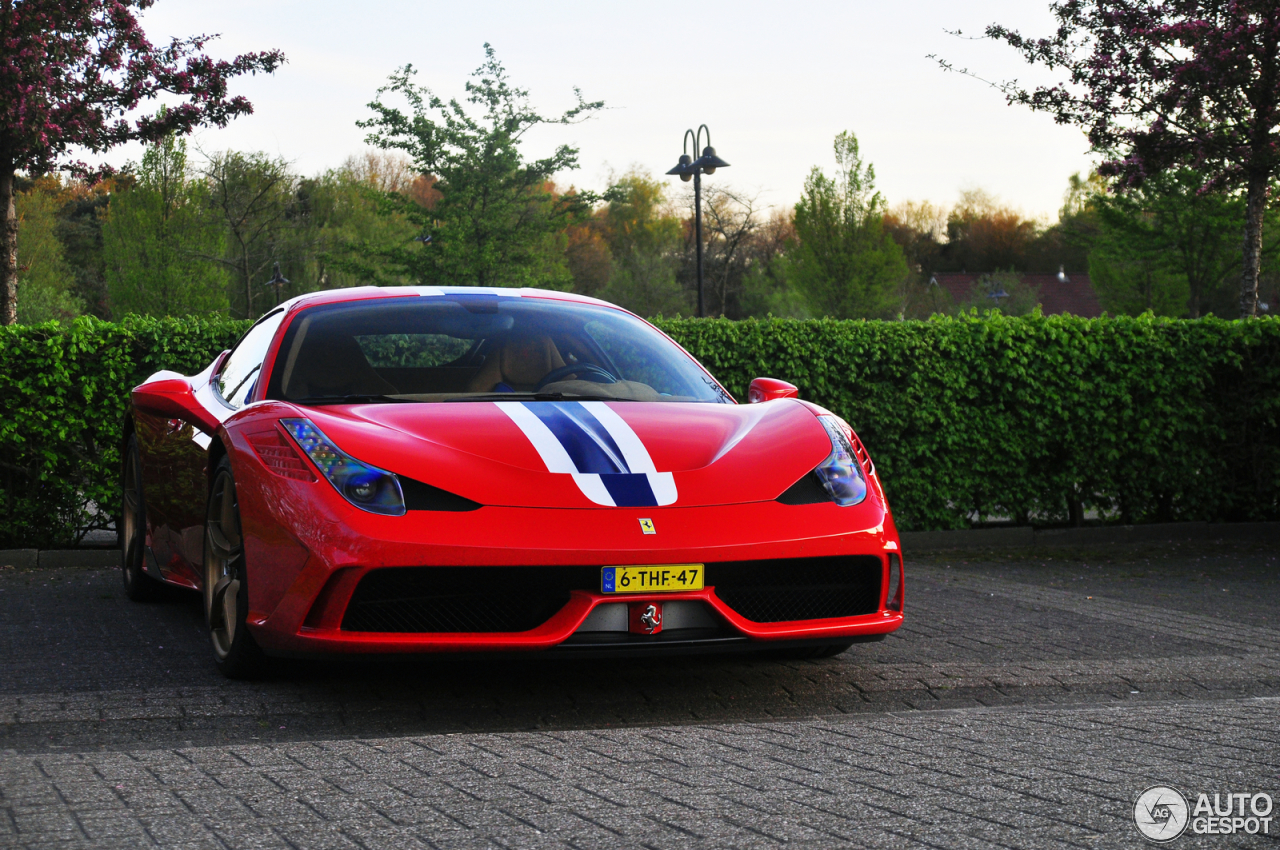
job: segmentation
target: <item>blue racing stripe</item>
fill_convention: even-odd
[[[647,475],[643,473],[632,473],[617,443],[602,423],[579,402],[535,402],[522,404],[543,423],[563,448],[579,474],[597,475],[617,507],[656,507],[658,502]]]
[[[561,444],[579,472],[609,475],[630,472],[621,453],[612,439],[586,411],[579,403],[536,402],[523,405],[543,422]],[[587,420],[597,426],[588,433],[584,425]],[[571,405],[577,408],[573,416],[567,409]],[[599,443],[592,435],[603,435]]]
[[[618,507],[657,507],[657,501],[646,474],[636,473],[632,474],[623,474],[601,475],[600,479]]]
[[[580,427],[588,439],[593,439],[612,459],[613,465],[617,466],[620,472],[627,473],[631,472],[625,456],[610,433],[600,421],[586,408],[579,402],[566,402],[558,405],[562,411]]]

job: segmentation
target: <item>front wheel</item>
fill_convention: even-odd
[[[131,434],[126,445],[122,471],[122,494],[120,519],[117,526],[117,531],[121,553],[122,578],[126,597],[135,602],[153,601],[159,597],[163,586],[160,582],[145,573],[144,568],[146,537],[145,503],[143,498],[141,464],[136,437]]]
[[[249,678],[260,669],[263,661],[262,652],[247,629],[248,591],[243,539],[235,484],[229,460],[224,456],[215,471],[206,514],[204,541],[204,593],[205,611],[215,662],[219,670],[229,678]]]

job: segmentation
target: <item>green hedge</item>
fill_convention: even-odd
[[[802,395],[846,417],[865,443],[880,469],[901,530],[956,528],[997,515],[1042,525],[1067,522],[1072,502],[1123,522],[1276,519],[1280,512],[1280,320],[1174,320],[1151,318],[967,317],[920,322],[664,320],[657,322],[742,398],[752,377],[763,375],[794,381]],[[202,368],[246,328],[245,322],[130,319],[116,325],[83,318],[67,325],[0,328],[0,547],[62,545],[110,520],[92,511],[93,504],[116,505],[120,426],[129,388],[162,367],[190,374]]]
[[[142,319],[131,317],[115,325],[86,317],[67,324],[52,322],[39,325],[0,327],[0,547],[48,547],[78,542],[86,531],[107,526],[118,504],[121,428],[130,388],[165,367],[188,375],[206,367],[216,353],[232,345],[249,323],[195,319]]]
[[[799,385],[801,394],[849,420],[876,461],[901,530],[958,528],[997,515],[1022,523],[1057,524],[1068,521],[1069,501],[1124,522],[1276,519],[1280,476],[1280,319],[1243,322],[1122,317],[1094,319],[1036,315],[1022,318],[965,316],[918,322],[808,321],[668,321],[662,325],[740,397],[754,374],[782,378]]]

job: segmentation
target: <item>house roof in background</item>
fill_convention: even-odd
[[[1085,274],[1025,274],[1020,277],[1024,283],[1038,288],[1041,307],[1044,314],[1069,314],[1092,318],[1102,315],[1102,309],[1089,276]],[[969,298],[973,285],[982,275],[963,273],[936,273],[931,276],[948,293],[958,305]]]

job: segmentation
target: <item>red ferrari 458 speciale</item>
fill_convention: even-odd
[[[742,406],[678,344],[639,317],[605,302],[554,291],[370,287],[306,294],[272,310],[198,376],[162,371],[134,390],[124,432],[121,540],[124,584],[131,598],[147,598],[162,582],[202,591],[215,662],[227,676],[246,675],[266,655],[550,650],[559,653],[635,653],[790,647],[813,656],[838,653],[854,642],[879,639],[902,624],[903,582],[898,536],[871,460],[848,424],[778,380],[758,378]]]

